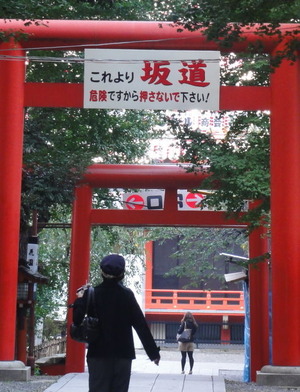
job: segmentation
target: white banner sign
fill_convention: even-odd
[[[207,110],[219,110],[220,75],[219,66],[220,51],[175,51],[108,49],[85,49],[84,83],[84,108],[130,109],[147,109],[160,110],[172,109],[188,110],[192,109]]]

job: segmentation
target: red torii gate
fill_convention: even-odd
[[[231,219],[226,219],[224,211],[206,211],[196,210],[182,211],[178,210],[177,190],[197,188],[208,175],[203,173],[187,173],[183,167],[172,165],[110,165],[98,164],[89,167],[80,185],[76,186],[72,223],[72,241],[69,289],[70,303],[74,302],[76,289],[84,284],[89,278],[90,250],[90,240],[91,226],[96,225],[151,226],[185,226],[208,227],[246,227],[246,225]],[[267,266],[264,264],[257,268],[250,270],[250,290],[253,294],[253,305],[251,309],[251,332],[254,337],[251,349],[252,353],[251,367],[255,378],[256,371],[268,362],[268,322],[267,281]],[[92,202],[93,188],[112,188],[165,189],[164,210],[92,209]],[[85,349],[84,345],[76,343],[69,338],[67,344],[66,373],[84,372],[84,359]],[[250,257],[254,258],[267,251],[267,245],[262,228],[251,233],[249,242]],[[72,318],[69,312],[68,317],[68,325],[70,325]],[[258,302],[255,297],[261,298]]]
[[[148,22],[92,21],[44,21],[45,26],[30,25],[25,27],[22,21],[0,20],[0,30],[9,33],[21,30],[28,35],[28,40],[17,43],[11,42],[1,44],[1,56],[8,56],[0,64],[0,167],[1,179],[0,194],[1,248],[2,252],[0,281],[1,293],[1,305],[0,312],[1,320],[8,320],[0,325],[0,360],[14,360],[15,335],[19,226],[23,136],[23,108],[27,106],[54,107],[82,107],[83,96],[81,84],[24,83],[25,65],[25,50],[32,48],[54,48],[80,50],[86,45],[97,47],[101,43],[107,43],[106,48],[201,50],[218,50],[217,43],[207,41],[206,37],[199,32],[184,31],[180,33],[168,23]],[[220,110],[271,110],[271,147],[272,237],[272,286],[273,290],[272,307],[272,364],[279,366],[300,366],[300,314],[299,309],[300,287],[298,283],[299,271],[300,247],[297,234],[300,226],[300,189],[299,172],[300,168],[299,95],[299,57],[292,68],[285,59],[279,68],[272,74],[270,87],[221,87]],[[261,330],[262,320],[266,321],[266,307],[261,307],[254,321],[256,334],[251,342],[251,347],[256,347],[255,356],[252,360],[257,364],[252,368],[258,369],[269,361],[267,354],[268,348],[265,328]],[[246,49],[249,42],[256,43],[255,28],[243,31],[244,40],[235,44],[231,51],[240,52]],[[265,36],[263,40],[265,45],[265,52],[270,53],[282,49],[275,37]],[[264,274],[253,271],[257,287],[264,287],[265,281]],[[254,303],[260,303],[259,290],[252,290],[250,300]],[[294,25],[281,25],[283,31],[292,30]],[[285,338],[289,330],[289,339]]]

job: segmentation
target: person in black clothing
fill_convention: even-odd
[[[193,353],[194,349],[194,336],[197,330],[198,326],[198,325],[193,316],[191,312],[186,312],[182,320],[181,319],[181,324],[179,328],[177,333],[180,334],[185,330],[183,329],[190,329],[191,331],[191,338],[189,342],[179,342],[179,349],[181,353],[181,366],[182,374],[185,374],[185,368],[187,353],[189,359],[190,369],[189,374],[192,374],[194,363]]]
[[[121,282],[124,277],[125,265],[125,260],[121,255],[111,254],[102,259],[100,266],[103,278],[103,282],[94,288],[95,298],[95,310],[97,314],[93,314],[93,309],[89,309],[91,314],[100,318],[99,327],[102,335],[94,342],[88,345],[87,360],[89,375],[89,392],[127,392],[129,387],[132,360],[135,359],[135,351],[132,330],[132,326],[136,331],[151,362],[152,360],[157,366],[160,360],[159,347],[157,347],[143,314],[138,304],[132,291],[121,284]],[[77,291],[77,298],[74,303],[73,314],[73,321],[76,325],[80,324],[84,317],[87,298],[86,290]]]

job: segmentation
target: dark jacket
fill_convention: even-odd
[[[114,279],[105,279],[104,282],[94,288],[95,296],[95,302],[97,314],[100,320],[101,337],[93,343],[89,344],[87,357],[106,358],[111,357],[133,359],[135,358],[135,353],[132,330],[132,326],[135,329],[142,343],[147,354],[151,360],[159,358],[159,349],[156,345],[143,314],[138,304],[132,291],[121,284]],[[78,325],[84,317],[87,297],[86,292],[83,297],[75,300],[73,311],[73,322]],[[92,308],[89,315],[93,315]]]
[[[187,329],[191,329],[192,331],[191,336],[191,340],[189,341],[193,342],[194,340],[194,336],[196,332],[198,327],[190,320],[189,319],[184,322],[182,322],[178,330],[177,334],[181,334],[185,328]]]

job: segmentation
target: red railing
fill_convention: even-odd
[[[224,314],[238,314],[242,315],[244,312],[244,296],[242,291],[223,291],[217,290],[213,291],[197,290],[170,290],[150,289],[145,291],[145,307],[146,313],[181,313],[187,311],[191,311],[195,313]]]

